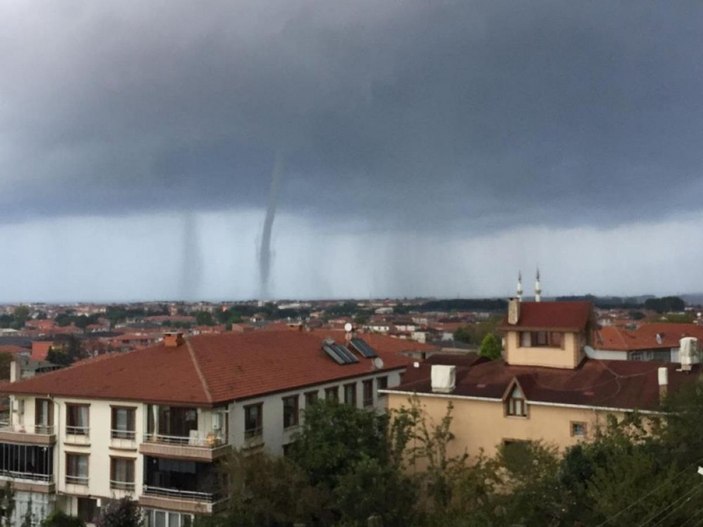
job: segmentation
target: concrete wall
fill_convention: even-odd
[[[509,416],[505,415],[503,401],[489,401],[465,399],[418,394],[425,411],[429,423],[438,423],[446,415],[448,402],[453,403],[451,430],[456,437],[449,446],[449,455],[459,455],[465,451],[472,455],[477,455],[481,449],[489,456],[495,455],[497,446],[508,440],[542,440],[557,447],[562,450],[581,441],[586,441],[592,438],[597,426],[605,424],[607,415],[614,412],[600,411],[583,408],[573,408],[542,406],[528,403],[527,417]],[[388,394],[389,409],[396,409],[409,406],[408,394]],[[582,437],[571,436],[571,422],[586,423],[586,435]],[[619,418],[625,416],[621,411],[613,413]]]
[[[295,426],[288,429],[283,429],[283,398],[298,395],[299,399],[299,409],[301,413],[299,421],[302,425],[305,409],[305,394],[311,391],[317,391],[319,399],[325,399],[325,388],[338,387],[339,401],[343,402],[344,393],[343,386],[350,383],[356,383],[356,403],[359,408],[363,408],[363,380],[372,380],[374,388],[374,408],[379,411],[383,411],[386,406],[385,397],[378,398],[376,379],[380,377],[388,377],[388,388],[400,385],[400,372],[394,372],[375,372],[366,376],[303,388],[240,401],[230,407],[230,443],[237,448],[250,447],[262,447],[272,454],[279,455],[283,453],[283,446],[291,442],[296,432],[300,432],[300,426]],[[244,406],[263,403],[263,434],[261,439],[245,439],[244,428],[245,417]]]
[[[526,347],[520,345],[520,331],[509,331],[506,336],[504,356],[506,361],[512,365],[523,365],[573,369],[577,367],[585,356],[583,349],[584,342],[582,334],[570,332],[563,333],[563,347],[538,347],[534,346]]]

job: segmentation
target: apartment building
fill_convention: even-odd
[[[499,445],[532,440],[543,440],[562,449],[593,437],[596,430],[610,414],[620,418],[636,410],[644,414],[656,412],[662,395],[700,377],[700,364],[679,364],[651,361],[605,361],[587,358],[586,348],[591,345],[594,326],[591,304],[586,302],[520,302],[510,301],[508,314],[502,324],[505,346],[502,359],[492,361],[473,357],[434,355],[424,362],[409,368],[401,385],[387,390],[389,408],[408,406],[410,397],[417,396],[430,420],[438,423],[445,414],[449,403],[453,405],[452,431],[456,437],[449,446],[450,454],[456,455],[466,452],[474,456],[481,451],[493,455]]]
[[[11,397],[10,421],[0,428],[0,480],[11,480],[16,491],[16,516],[19,523],[30,501],[35,515],[41,518],[56,507],[90,522],[104,501],[129,496],[139,501],[152,527],[184,527],[190,525],[194,514],[211,514],[226,505],[218,483],[217,465],[231,447],[283,453],[293,440],[307,406],[319,398],[332,398],[360,407],[383,411],[386,402],[378,390],[397,386],[410,360],[400,352],[404,343],[385,337],[336,333],[332,339],[317,333],[284,330],[184,337],[180,334],[169,334],[156,346],[131,352],[97,357],[65,369],[4,385],[0,390]]]

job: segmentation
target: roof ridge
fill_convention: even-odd
[[[185,339],[185,343],[188,350],[189,355],[192,361],[198,377],[201,382],[204,392],[209,403],[213,403],[213,399],[208,385],[204,376],[202,372],[194,351],[191,345],[190,339]]]

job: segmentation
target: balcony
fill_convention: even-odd
[[[46,446],[51,446],[55,444],[56,440],[55,430],[53,426],[45,425],[31,425],[11,424],[4,422],[0,424],[0,442],[37,445]]]
[[[211,462],[227,453],[229,446],[220,432],[202,432],[193,429],[188,436],[174,436],[155,434],[145,434],[143,441],[139,446],[139,452],[145,455],[185,459],[195,461]]]
[[[112,429],[111,434],[110,447],[112,448],[126,450],[137,450],[136,435],[135,431],[116,429]]]
[[[227,499],[213,493],[181,490],[145,485],[143,488],[143,492],[139,499],[139,504],[141,507],[158,508],[186,513],[199,514],[210,514],[218,512],[224,509]]]
[[[135,482],[129,482],[114,480],[110,480],[110,486],[111,490],[131,492],[134,492],[135,488]]]
[[[66,426],[65,431],[66,435],[65,442],[68,444],[81,445],[90,446],[90,428],[86,426]]]
[[[35,492],[50,494],[55,492],[55,485],[53,479],[53,475],[49,474],[41,474],[29,472],[24,472],[13,470],[8,470],[0,468],[0,482],[10,481],[14,491]]]

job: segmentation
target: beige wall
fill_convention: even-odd
[[[520,347],[520,331],[509,331],[506,336],[506,347],[504,356],[507,363],[513,365],[523,365],[575,369],[584,358],[583,343],[582,335],[577,333],[564,333],[563,348],[549,347]]]
[[[451,430],[455,437],[449,447],[449,455],[461,455],[465,450],[471,455],[477,455],[481,449],[489,456],[495,455],[497,446],[506,440],[542,440],[557,447],[562,450],[581,441],[593,439],[596,426],[605,424],[606,417],[610,412],[620,419],[625,414],[616,412],[596,411],[591,409],[542,406],[528,403],[528,417],[505,416],[503,401],[487,401],[436,396],[425,396],[418,394],[430,422],[438,423],[446,415],[447,405],[450,401],[453,405]],[[409,394],[388,394],[389,409],[395,409],[409,405]],[[586,422],[586,437],[573,437],[571,434],[571,422]]]

